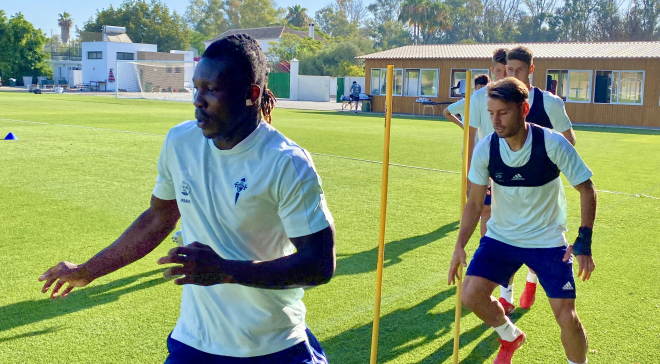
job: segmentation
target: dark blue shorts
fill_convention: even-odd
[[[549,248],[519,248],[488,237],[483,237],[469,264],[466,275],[481,277],[507,287],[510,278],[524,264],[533,270],[537,275],[540,283],[549,298],[567,298],[572,299],[576,298],[574,275],[572,266],[573,256],[566,262],[562,261],[567,248],[563,247]]]
[[[484,205],[486,205],[490,206],[491,204],[491,187],[489,186],[487,190],[487,194],[485,198]]]
[[[262,356],[238,358],[211,354],[203,352],[180,342],[172,338],[170,333],[167,340],[167,344],[169,355],[164,364],[263,364],[328,364],[325,354],[318,341],[308,328],[307,331],[308,341],[300,343],[282,351]]]

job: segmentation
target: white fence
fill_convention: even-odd
[[[298,78],[298,100],[305,101],[313,101],[328,102],[330,99],[330,93],[332,77],[326,76],[306,76],[300,75]]]

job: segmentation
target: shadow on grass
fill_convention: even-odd
[[[165,269],[157,269],[151,271],[124,278],[102,285],[92,285],[88,288],[76,289],[67,297],[53,300],[48,297],[40,300],[28,300],[0,307],[0,332],[22,326],[27,325],[116,301],[121,295],[152,287],[168,281],[162,275]],[[38,335],[53,332],[53,328],[21,335],[11,338],[0,339],[0,342],[21,337]],[[142,278],[149,277],[157,274],[159,277],[135,285],[127,286]]]
[[[439,304],[447,299],[455,297],[456,289],[452,287],[433,296],[413,307],[404,309],[400,309],[381,317],[380,322],[378,362],[386,362],[394,359],[408,352],[429,344],[438,338],[448,334],[451,339],[419,362],[423,364],[442,363],[453,356],[453,326],[455,314],[454,309],[438,313],[430,312]],[[323,341],[322,345],[331,363],[368,363],[370,355],[372,323],[346,331],[335,337]],[[496,332],[486,325],[482,324],[462,333],[460,341],[461,348],[474,342],[490,329],[492,333],[476,345],[476,346],[461,363],[483,363],[500,348]],[[516,321],[528,311],[518,310],[511,315],[512,320]],[[463,317],[471,313],[464,308],[462,312]]]
[[[426,234],[400,240],[390,242],[385,245],[385,258],[384,267],[389,267],[402,261],[401,256],[406,253],[446,237],[449,233],[458,229],[459,222],[455,221],[441,227],[436,230]],[[346,275],[359,274],[374,271],[376,268],[377,262],[378,246],[370,250],[350,255],[346,255],[338,254],[337,266],[335,275]]]
[[[65,326],[63,325],[58,325],[60,326],[55,326],[47,328],[47,329],[35,331],[27,333],[16,335],[9,337],[4,338],[0,338],[0,345],[4,342],[10,341],[12,340],[35,336],[52,333],[59,331]]]

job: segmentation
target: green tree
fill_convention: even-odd
[[[221,0],[190,0],[185,15],[186,20],[193,30],[205,37],[203,40],[209,39],[228,30],[229,26],[225,10],[225,3]],[[199,45],[195,39],[197,36],[193,34],[191,43],[196,49]]]
[[[302,27],[308,24],[310,17],[306,14],[307,8],[305,8],[300,5],[295,5],[292,7],[288,7],[288,13],[286,17],[288,24],[298,27]]]
[[[334,76],[334,77],[345,76],[364,76],[364,61],[355,59],[357,56],[371,52],[373,52],[373,43],[364,38],[353,38],[341,42],[328,45],[319,51],[312,52],[308,51],[300,53],[298,57],[300,68],[300,74],[311,75]]]
[[[225,11],[228,17],[229,29],[252,28],[256,28],[282,24],[285,13],[285,9],[277,8],[273,0],[228,0],[225,4]]]
[[[25,19],[21,12],[8,19],[4,11],[0,9],[0,75],[5,83],[10,76],[22,82],[22,76],[43,76],[52,77],[52,70],[49,63],[49,57],[43,50],[48,40],[40,29],[35,29],[33,25]]]
[[[326,6],[315,13],[315,21],[316,23],[322,31],[334,37],[338,37],[345,38],[357,34],[359,29],[358,24],[354,22],[353,23],[349,22],[347,16],[343,10],[336,10],[331,6]]]
[[[68,44],[70,36],[70,30],[73,25],[73,20],[68,12],[65,12],[57,15],[59,16],[58,20],[58,25],[61,29],[61,40],[63,44]]]
[[[645,41],[658,40],[658,18],[660,15],[660,0],[632,0],[626,13],[624,23],[624,36],[626,40],[635,41]]]
[[[618,1],[614,0],[596,0],[594,15],[593,38],[594,41],[615,41],[622,40],[623,36],[623,21],[620,13]]]
[[[323,43],[308,37],[303,38],[295,34],[283,34],[281,42],[269,42],[270,46],[267,55],[268,59],[272,62],[289,61],[294,58],[296,58],[303,52],[309,52],[313,53],[318,51],[323,47]]]
[[[93,20],[85,24],[84,31],[89,32],[101,32],[103,25],[113,25],[125,27],[127,35],[136,43],[156,44],[160,52],[167,52],[171,50],[187,50],[190,46],[192,31],[183,17],[175,11],[171,13],[166,5],[158,0],[153,0],[149,2],[137,0],[125,0],[117,9],[110,7],[97,12]]]

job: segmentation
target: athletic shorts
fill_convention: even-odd
[[[574,275],[572,266],[573,256],[566,262],[562,262],[567,247],[545,248],[519,248],[488,237],[483,237],[469,264],[466,275],[482,277],[503,286],[507,286],[510,278],[516,272],[525,264],[537,274],[539,282],[544,289],[548,298],[565,298],[572,299],[576,298]]]
[[[350,100],[353,101],[359,101],[359,96],[350,95]]]
[[[282,351],[262,356],[250,357],[230,357],[206,353],[173,339],[170,334],[167,340],[167,346],[169,354],[164,364],[270,364],[328,364],[326,356],[318,341],[314,336],[309,329],[306,329],[308,340],[300,343]]]

